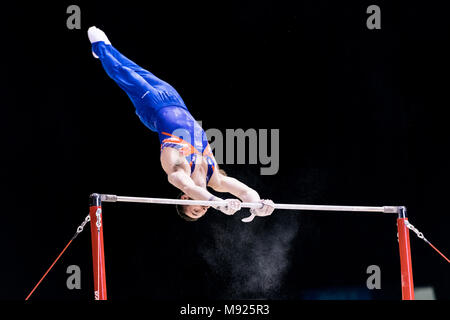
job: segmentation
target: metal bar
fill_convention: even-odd
[[[297,210],[318,211],[329,211],[352,212],[368,212],[391,213],[398,213],[401,207],[395,206],[382,206],[378,207],[374,206],[348,206],[326,205],[288,204],[275,204],[275,209]],[[121,202],[144,203],[161,204],[184,205],[220,206],[227,203],[223,201],[184,200],[180,199],[155,198],[135,197],[101,194],[101,201],[106,202]],[[260,208],[262,203],[251,203],[243,202],[241,205],[242,208]]]

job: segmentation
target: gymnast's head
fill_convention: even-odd
[[[200,218],[205,215],[209,207],[210,206],[190,205],[176,205],[176,209],[179,216],[183,219],[191,222],[196,221]],[[181,193],[179,197],[180,199],[187,200],[191,200],[191,199],[188,195]]]

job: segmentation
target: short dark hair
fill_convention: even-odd
[[[186,206],[184,205],[176,205],[176,209],[179,216],[184,220],[189,222],[193,222],[199,220],[197,219],[199,218],[195,219],[186,215],[184,211]],[[184,193],[180,193],[178,196],[178,198],[179,200]]]

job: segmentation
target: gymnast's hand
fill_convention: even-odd
[[[248,217],[241,220],[244,222],[251,222],[254,218],[256,216],[262,216],[260,217],[271,215],[275,209],[274,205],[275,206],[274,202],[271,200],[260,200],[259,202],[263,205],[259,208],[254,208],[250,209],[250,211],[251,215]]]
[[[227,199],[223,201],[227,202],[226,203],[226,205],[222,206],[216,206],[215,209],[216,209],[227,215],[232,215],[236,212],[241,209],[241,201],[240,201],[237,199]]]

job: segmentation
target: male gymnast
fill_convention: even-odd
[[[261,208],[250,208],[251,215],[241,220],[247,222],[252,221],[255,216],[269,216],[274,210],[274,203],[270,200],[261,200],[259,195],[256,191],[234,178],[227,176],[224,171],[219,169],[204,131],[190,113],[180,95],[172,86],[136,64],[121,54],[111,43],[103,31],[93,26],[88,29],[88,37],[92,45],[92,52],[95,58],[99,58],[105,71],[126,93],[134,105],[138,116],[144,125],[153,131],[158,133],[160,142],[160,159],[162,167],[168,177],[169,183],[181,190],[180,199],[187,199],[217,201],[225,201],[226,205],[214,208],[228,215],[232,215],[241,208],[241,202],[261,202]],[[196,221],[207,212],[209,206],[188,205],[190,206],[177,206],[178,213],[185,221]],[[228,199],[224,200],[215,196],[208,191],[207,186],[218,192],[227,192],[240,199]]]

